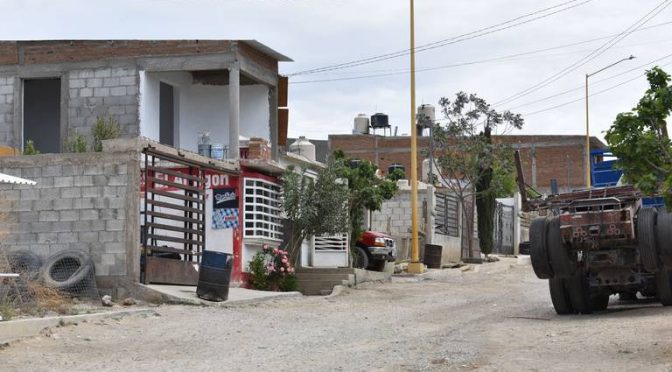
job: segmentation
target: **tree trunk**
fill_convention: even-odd
[[[493,168],[489,165],[479,167],[479,172],[478,179],[476,183],[476,208],[478,217],[478,230],[477,230],[481,252],[487,256],[492,253],[494,242],[494,217],[496,205],[496,196],[492,190],[491,185],[493,177]],[[484,131],[481,135],[487,144],[491,144],[491,131],[489,126],[486,126]]]

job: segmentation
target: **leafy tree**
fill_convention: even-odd
[[[101,152],[103,148],[102,143],[103,140],[112,139],[118,138],[121,133],[121,128],[118,122],[115,118],[110,115],[106,116],[99,116],[96,121],[92,129],[93,141],[93,150],[96,152]]]
[[[340,182],[339,177],[341,164],[330,160],[325,168],[320,170],[315,179],[308,176],[305,169],[298,172],[294,167],[289,167],[282,177],[283,185],[283,198],[282,205],[286,216],[287,232],[285,238],[286,249],[289,253],[290,261],[296,266],[299,262],[301,245],[304,239],[310,236],[319,235],[339,234],[348,231],[348,215],[347,211],[348,189]]]
[[[348,201],[349,205],[349,216],[351,239],[353,244],[359,237],[363,231],[364,219],[365,210],[376,211],[381,209],[383,201],[392,198],[398,189],[396,182],[390,179],[381,178],[376,175],[377,167],[371,162],[367,160],[360,160],[348,159],[342,151],[338,150],[332,154],[332,160],[339,164],[339,176],[347,180],[349,193]]]
[[[406,176],[404,171],[403,170],[399,168],[395,168],[392,172],[388,174],[386,178],[392,181],[396,181],[395,182],[398,180],[405,179]]]
[[[87,144],[85,136],[78,133],[77,130],[74,130],[74,133],[64,141],[65,152],[78,153],[83,153],[87,151]]]
[[[496,204],[496,197],[511,193],[514,188],[511,150],[509,146],[493,141],[492,136],[493,132],[503,134],[513,129],[520,129],[524,123],[522,117],[509,111],[498,112],[490,107],[485,100],[474,95],[458,92],[454,100],[442,98],[439,103],[447,124],[437,126],[432,133],[436,152],[434,158],[444,185],[456,194],[462,208],[467,231],[473,231],[473,215],[470,201],[475,199],[478,216],[478,234],[481,252],[487,255],[492,252],[493,245],[494,219]],[[468,255],[473,256],[473,236],[468,233]]]
[[[633,185],[648,195],[660,194],[665,197],[665,202],[668,207],[672,206],[672,144],[669,139],[666,120],[672,111],[672,88],[670,84],[670,75],[657,66],[646,72],[649,87],[637,105],[631,111],[618,114],[612,126],[606,133],[605,138],[613,154],[619,159],[618,166],[623,170],[625,181]]]

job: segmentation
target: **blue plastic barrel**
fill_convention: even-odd
[[[231,254],[213,251],[202,251],[202,258],[199,270],[199,279],[196,292],[198,297],[205,300],[219,302],[227,300],[229,291],[231,271],[232,271],[233,256]]]

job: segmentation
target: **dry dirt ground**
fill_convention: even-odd
[[[399,277],[388,283],[368,284],[335,297],[307,297],[278,300],[247,307],[213,308],[182,306],[164,306],[157,308],[160,316],[127,318],[52,329],[51,334],[14,343],[0,351],[0,371],[221,371],[225,370],[350,371],[432,371],[436,370],[535,371],[562,370],[611,371],[633,370],[672,371],[672,310],[651,302],[623,305],[614,297],[607,312],[586,316],[556,316],[548,296],[546,282],[535,278],[530,266],[518,266],[513,258],[482,265],[475,271],[446,270],[429,272],[421,277]]]

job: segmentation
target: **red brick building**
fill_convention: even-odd
[[[505,135],[507,136],[494,136],[494,140],[509,144],[514,148],[520,150],[526,182],[540,191],[545,192],[550,191],[551,180],[556,179],[561,192],[578,188],[585,187],[586,164],[585,157],[585,136],[575,135]],[[342,150],[348,157],[370,160],[380,168],[384,175],[389,167],[394,164],[401,164],[406,169],[406,173],[410,175],[410,136],[345,135],[329,135],[329,151]],[[418,137],[418,148],[420,153],[418,157],[418,175],[422,172],[423,151],[429,148],[429,137]],[[605,144],[595,137],[591,137],[591,150],[605,148]]]

